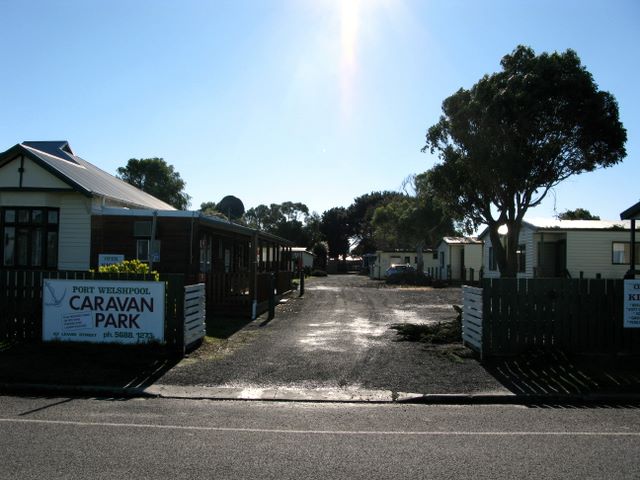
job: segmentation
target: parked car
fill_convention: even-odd
[[[409,265],[405,264],[393,264],[386,270],[385,275],[388,279],[389,278],[395,275],[410,274],[416,272],[415,268]]]

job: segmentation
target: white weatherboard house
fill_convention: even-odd
[[[443,237],[437,245],[436,250],[438,258],[438,264],[433,275],[436,279],[461,281],[462,280],[478,280],[482,263],[482,241],[472,237]]]
[[[304,247],[292,247],[292,260],[291,271],[297,271],[301,260],[302,264],[301,265],[303,269],[311,270],[313,267],[314,260],[316,255],[314,253],[310,252]]]
[[[393,250],[386,251],[380,250],[375,253],[375,262],[370,267],[370,278],[375,279],[382,279],[386,278],[385,271],[393,265],[408,265],[417,268],[418,259],[415,250]],[[423,250],[423,257],[424,273],[427,274],[435,268],[437,264],[433,250]]]
[[[538,219],[525,219],[519,235],[518,250],[519,264],[517,276],[521,278],[548,277],[595,278],[599,275],[603,278],[622,278],[629,268],[629,255],[630,221],[574,220]],[[484,241],[483,254],[483,273],[485,278],[496,278],[500,276],[495,260],[489,232],[486,228],[478,237]]]
[[[90,264],[92,215],[107,207],[142,209],[175,210],[172,206],[107,173],[76,155],[66,141],[35,141],[21,143],[0,154],[0,226],[3,240],[0,246],[1,268],[24,268],[62,270],[89,270]]]

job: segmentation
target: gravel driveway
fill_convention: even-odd
[[[265,324],[264,315],[231,337],[223,348],[210,353],[205,345],[157,381],[163,384],[261,388],[282,387],[311,389],[328,388],[359,388],[421,393],[479,393],[501,389],[497,381],[459,346],[431,346],[414,342],[402,341],[390,326],[395,323],[422,323],[454,320],[456,315],[451,305],[461,303],[461,292],[459,288],[442,289],[389,287],[378,281],[355,275],[335,275],[324,278],[314,278],[307,282],[305,296],[299,299],[296,294],[277,307],[275,319]]]

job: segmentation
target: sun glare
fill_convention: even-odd
[[[341,92],[341,107],[343,117],[349,117],[353,108],[354,84],[357,68],[358,31],[360,26],[361,6],[361,0],[342,0],[340,3],[340,48],[341,61],[340,70]]]
[[[360,0],[344,0],[340,3],[341,13],[340,11],[341,29],[341,50],[343,67],[354,68],[356,60],[356,50],[358,37],[360,5]]]

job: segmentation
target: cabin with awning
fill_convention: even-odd
[[[271,284],[279,295],[291,290],[291,242],[217,217],[209,217],[193,211],[181,211],[104,171],[75,154],[67,141],[35,141],[19,143],[0,154],[0,271],[86,271],[112,261],[136,259],[148,263],[157,272],[184,274],[186,283],[205,282],[207,292],[207,307],[209,311],[247,316],[260,314],[266,307]]]
[[[523,219],[517,247],[518,270],[517,278],[622,278],[629,268],[630,252],[629,237],[635,233],[635,225],[628,220],[576,220],[536,219]],[[488,278],[500,278],[500,273],[487,227],[478,237],[484,242],[483,251],[483,277]],[[506,242],[506,227],[499,229],[502,242]]]

